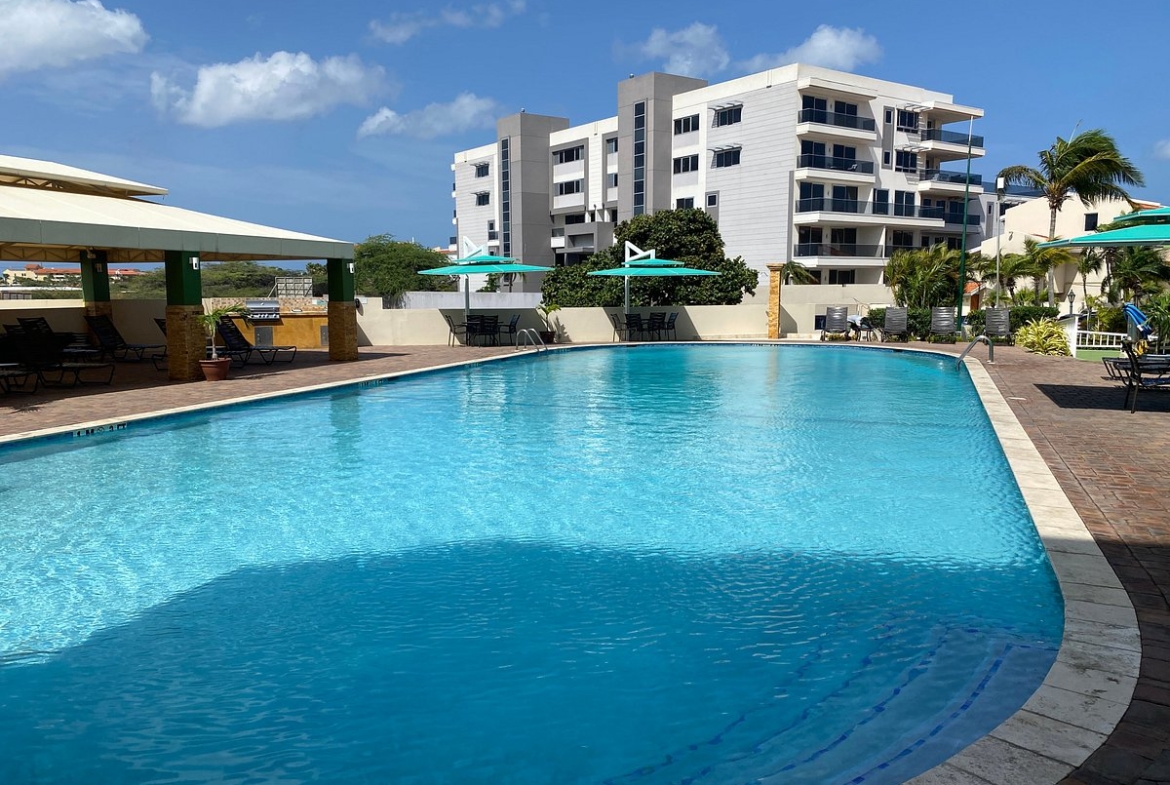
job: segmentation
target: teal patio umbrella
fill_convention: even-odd
[[[627,241],[624,246],[626,259],[621,267],[589,272],[590,276],[624,277],[624,314],[629,315],[629,278],[634,277],[712,276],[721,274],[719,272],[687,267],[681,262],[657,258],[654,250],[643,251]]]
[[[512,258],[479,253],[455,260],[448,266],[419,271],[423,275],[469,276],[473,274],[493,274],[539,272],[546,272],[553,268],[523,264]],[[465,323],[470,312],[470,290],[469,283],[465,282]]]
[[[1115,229],[1088,234],[1078,237],[1054,240],[1038,244],[1038,248],[1067,247],[1093,247],[1155,246],[1170,244],[1170,209],[1165,207],[1141,211],[1119,217],[1111,223],[1122,225]]]

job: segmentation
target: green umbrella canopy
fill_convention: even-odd
[[[676,266],[653,266],[631,265],[617,268],[595,271],[587,274],[593,276],[634,277],[669,277],[695,275],[719,275],[719,272]]]
[[[1170,207],[1162,207],[1158,208],[1139,211],[1125,215],[1119,216],[1109,223],[1116,225],[1120,225],[1158,223],[1163,223],[1170,222]]]
[[[1112,230],[1085,235],[1073,238],[1055,240],[1038,244],[1038,248],[1071,247],[1090,247],[1153,246],[1170,244],[1170,223],[1144,223]]]
[[[422,275],[445,275],[449,276],[462,275],[469,276],[473,274],[495,274],[541,272],[550,271],[549,267],[520,264],[514,258],[480,254],[466,258],[454,260],[454,264],[442,267],[418,271]],[[470,286],[464,286],[465,295],[464,314],[465,323],[470,312]]]

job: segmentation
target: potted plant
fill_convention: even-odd
[[[537,307],[537,311],[541,314],[545,324],[545,330],[539,332],[541,339],[547,344],[555,343],[557,335],[557,329],[552,321],[551,314],[561,309],[561,306],[554,303],[549,302],[547,303],[542,303]]]
[[[231,305],[212,309],[196,317],[210,338],[211,353],[210,358],[199,360],[206,381],[226,380],[231,361],[230,357],[218,357],[216,338],[218,333],[217,325],[222,317],[240,314],[246,311],[243,304],[238,302]]]

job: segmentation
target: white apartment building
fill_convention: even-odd
[[[796,260],[810,268],[823,284],[880,284],[884,264],[895,249],[943,243],[960,248],[965,226],[972,250],[981,241],[982,210],[965,206],[984,193],[980,176],[965,177],[967,159],[984,155],[983,137],[968,134],[968,122],[982,116],[983,110],[954,103],[952,95],[797,63],[713,85],[697,79],[652,72],[618,83],[618,116],[573,127],[567,119],[522,113],[499,120],[496,142],[454,155],[454,241],[464,236],[530,264],[571,265],[612,244],[614,224],[638,214],[683,207],[705,209],[717,220],[729,256],[741,256],[766,279],[766,264]],[[523,288],[539,289],[537,276],[529,276]]]

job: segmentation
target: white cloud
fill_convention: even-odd
[[[392,13],[387,21],[370,21],[370,30],[376,38],[391,44],[402,44],[429,28],[441,26],[495,28],[501,26],[508,17],[524,13],[526,6],[525,0],[508,0],[502,3],[496,2],[474,5],[467,9],[445,8],[436,14],[423,11]]]
[[[1155,157],[1164,160],[1170,160],[1170,139],[1162,140],[1155,143],[1154,152]]]
[[[124,10],[108,10],[97,0],[0,0],[0,31],[6,31],[0,51],[0,78],[17,72],[67,66],[77,62],[120,53],[138,53],[149,38],[137,16]]]
[[[875,62],[881,57],[882,51],[875,37],[867,34],[861,29],[837,28],[827,25],[820,25],[811,36],[799,45],[779,54],[760,54],[737,65],[746,72],[752,73],[793,63],[802,63],[847,71],[851,71],[860,65]]]
[[[160,111],[174,115],[179,122],[207,128],[254,120],[298,120],[321,114],[341,104],[364,104],[387,88],[385,74],[381,67],[364,65],[357,56],[327,58],[317,62],[307,54],[280,51],[265,59],[259,55],[231,64],[221,63],[199,67],[194,87],[189,90],[155,71],[151,77],[151,93],[154,104]]]
[[[659,28],[654,29],[648,39],[638,47],[643,57],[663,60],[663,70],[669,73],[695,77],[713,74],[727,68],[730,58],[716,27],[696,22],[686,28],[672,32]]]
[[[433,103],[420,110],[401,114],[384,107],[363,122],[358,131],[358,137],[386,134],[403,135],[423,139],[458,133],[474,129],[493,128],[501,107],[492,99],[478,97],[470,93],[462,93],[449,103]]]

